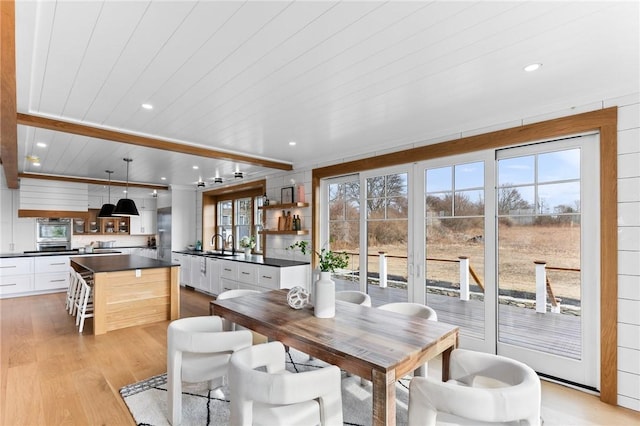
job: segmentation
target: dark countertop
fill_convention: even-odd
[[[246,257],[242,252],[233,256],[225,256],[199,251],[183,250],[185,251],[173,251],[176,253],[201,256],[206,257],[212,257],[239,262],[256,264],[260,265],[278,267],[286,267],[306,265],[310,265],[309,262],[298,261],[283,259],[264,257],[260,255],[251,255],[250,257]],[[227,254],[229,251],[225,251]]]
[[[32,257],[55,256],[87,256],[103,254],[120,254],[121,252],[116,249],[95,249],[93,253],[81,253],[77,250],[55,251],[49,251],[39,252],[35,251],[31,252],[15,253],[10,253],[0,254],[0,258]]]
[[[179,264],[133,255],[117,255],[113,256],[93,256],[72,257],[70,261],[81,267],[94,273],[111,272],[140,269],[147,269],[179,266]]]

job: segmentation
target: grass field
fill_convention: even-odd
[[[535,270],[534,261],[547,261],[547,267],[580,268],[580,226],[542,226],[530,225],[510,226],[500,225],[498,232],[498,267],[500,290],[511,290],[535,293]],[[467,229],[463,232],[441,232],[429,239],[426,252],[428,259],[441,259],[426,261],[426,278],[430,280],[450,282],[455,286],[459,284],[459,264],[455,262],[447,262],[443,260],[457,260],[461,255],[470,258],[470,265],[479,277],[483,285],[494,278],[486,276],[484,265],[485,243],[480,229]],[[369,271],[378,273],[378,251],[385,251],[388,257],[388,274],[406,279],[407,275],[407,244],[369,246]],[[561,298],[580,299],[580,272],[547,270],[547,273],[555,296]],[[350,268],[358,270],[358,256],[352,256]],[[350,252],[356,252],[357,248],[347,249]]]

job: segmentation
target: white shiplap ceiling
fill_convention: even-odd
[[[640,91],[639,2],[542,2],[504,1],[500,2],[420,1],[403,2],[259,1],[16,1],[16,45],[18,112],[50,117],[285,162],[297,167],[331,162],[376,151],[387,151],[466,130],[511,121]],[[19,171],[106,179],[105,169],[114,170],[113,180],[125,180],[125,157],[132,157],[130,181],[189,186],[218,175],[228,179],[239,169],[250,178],[274,173],[269,169],[20,126],[18,130]],[[522,67],[533,62],[543,63],[541,70],[527,74]],[[37,168],[25,159],[27,155],[39,155],[42,165]],[[154,105],[153,110],[141,109],[142,102]],[[46,142],[47,148],[37,148],[36,142]]]

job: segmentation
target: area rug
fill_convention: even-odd
[[[128,407],[137,425],[169,426],[167,406],[166,373],[119,389],[120,393]],[[229,421],[228,387],[224,386],[212,391],[208,390],[206,383],[198,384],[185,384],[183,386],[183,417],[182,426],[208,426],[227,425]],[[362,383],[359,377],[349,376],[343,370],[342,381],[343,418],[345,425],[371,425],[372,408],[371,395],[371,382]],[[307,355],[291,349],[287,357],[287,369],[293,372],[300,372],[325,367],[327,363],[317,360],[310,360]],[[410,378],[409,376],[397,382],[396,389],[396,416],[398,425],[407,424],[408,387]]]

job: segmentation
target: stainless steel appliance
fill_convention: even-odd
[[[50,251],[69,250],[71,246],[72,223],[71,219],[49,218],[38,218],[36,221],[36,247],[37,251]]]
[[[157,245],[158,255],[158,259],[169,262],[171,261],[171,249],[172,251],[171,242],[171,207],[157,208],[157,224],[158,240]]]

